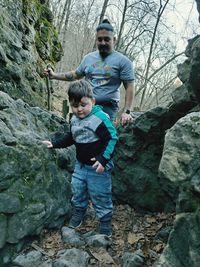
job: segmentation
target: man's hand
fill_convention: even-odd
[[[43,143],[43,144],[47,146],[47,148],[53,148],[53,145],[50,141],[46,140],[45,140],[41,142]]]
[[[133,122],[134,119],[133,118],[131,115],[132,114],[122,113],[121,118],[121,123],[122,125],[126,125]]]
[[[101,163],[94,158],[90,159],[93,161],[95,161],[95,163],[91,166],[94,168],[96,168],[96,172],[98,173],[102,173],[103,172],[105,168],[103,167]]]
[[[44,75],[47,77],[49,77],[49,79],[54,79],[55,74],[53,70],[51,69],[53,68],[46,68],[48,69],[44,69]]]

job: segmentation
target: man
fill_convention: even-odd
[[[113,27],[108,20],[103,20],[103,22],[99,24],[96,30],[96,43],[98,50],[90,53],[85,56],[76,70],[65,73],[55,73],[50,69],[45,70],[45,74],[49,76],[50,79],[54,79],[68,81],[73,81],[85,77],[87,81],[91,84],[96,102],[96,104],[103,106],[103,110],[110,116],[111,120],[115,119],[117,114],[120,97],[120,86],[122,82],[125,89],[125,105],[121,117],[121,121],[123,125],[133,120],[130,112],[134,96],[134,75],[132,62],[126,57],[113,49],[116,41],[113,31]]]

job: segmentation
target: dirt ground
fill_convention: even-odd
[[[173,213],[168,214],[162,213],[152,214],[142,213],[136,213],[129,205],[117,205],[114,209],[114,213],[112,225],[113,225],[112,245],[106,250],[102,248],[81,247],[80,249],[87,251],[91,256],[90,264],[87,267],[98,266],[105,267],[109,266],[116,267],[122,266],[122,260],[121,258],[125,252],[134,252],[139,249],[142,250],[144,257],[144,263],[143,267],[152,266],[155,261],[162,252],[166,244],[168,236],[173,224],[175,214]],[[71,248],[72,246],[63,243],[62,241],[60,232],[53,230],[44,230],[38,240],[33,241],[32,246],[36,249],[40,249],[46,259],[54,258],[58,251],[62,249]],[[78,231],[83,234],[90,231],[94,231],[98,225],[94,216],[89,216]]]

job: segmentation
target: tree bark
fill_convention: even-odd
[[[67,9],[69,5],[69,2],[71,2],[71,0],[66,0],[65,3],[63,11],[61,15],[61,18],[58,25],[58,33],[60,34],[62,30],[63,26],[64,18],[65,18]]]
[[[163,7],[162,2],[162,0],[160,0],[160,6],[158,11],[156,23],[154,29],[152,38],[150,48],[148,57],[147,62],[147,66],[145,74],[145,79],[143,87],[143,90],[140,102],[140,109],[142,106],[143,102],[147,88],[149,72],[151,63],[151,59],[154,46],[155,39],[159,23],[162,15],[169,1],[170,0],[166,0],[166,1]]]
[[[124,5],[122,19],[120,26],[120,28],[117,40],[116,47],[115,47],[117,51],[119,47],[119,46],[123,31],[125,23],[125,18],[128,4],[128,0],[126,0],[124,1]]]
[[[99,20],[99,24],[98,22],[99,25],[102,21],[105,15],[106,11],[106,9],[108,5],[109,0],[104,0],[104,1],[101,12]],[[93,50],[95,50],[96,46],[96,41],[95,41],[93,46]]]

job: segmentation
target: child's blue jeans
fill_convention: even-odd
[[[96,215],[100,221],[103,217],[107,220],[111,219],[113,211],[112,196],[112,188],[111,171],[113,167],[112,160],[107,164],[104,173],[97,173],[95,169],[88,165],[82,164],[77,161],[75,165],[74,173],[73,173],[71,182],[73,195],[72,199],[72,203],[75,209],[81,209],[86,210],[87,208],[89,199],[90,199],[96,212]]]

